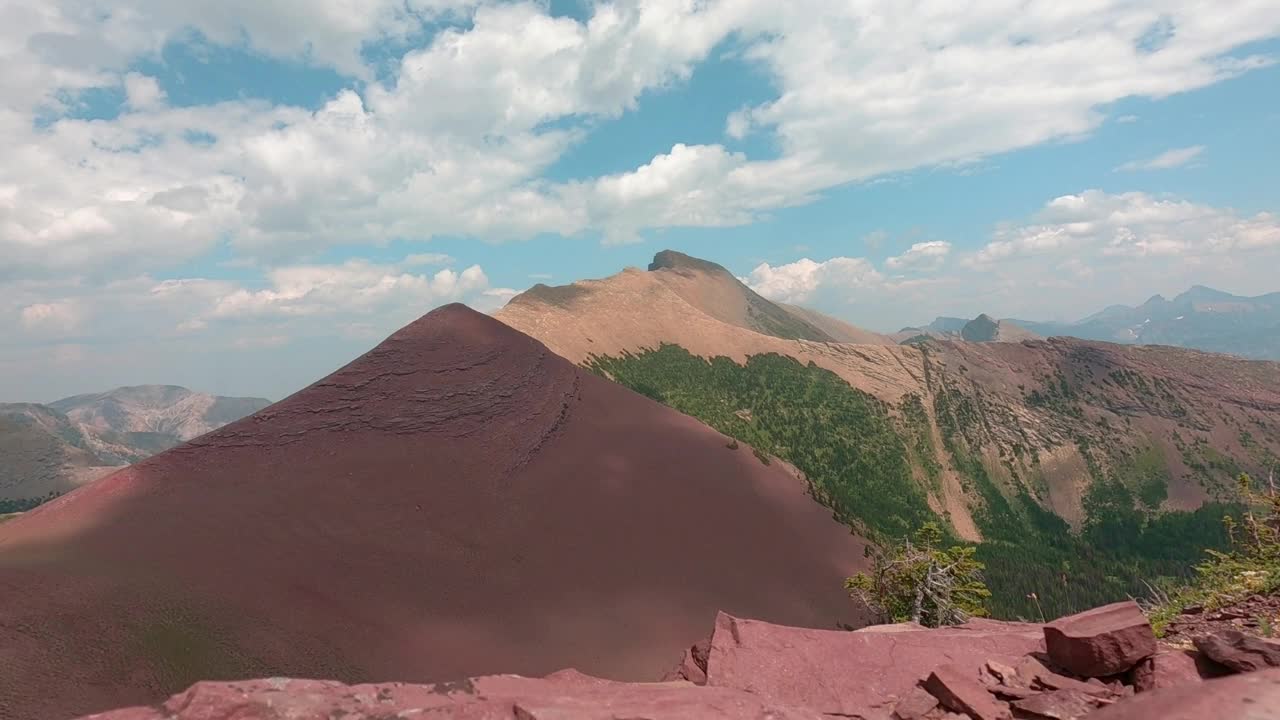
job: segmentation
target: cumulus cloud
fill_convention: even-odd
[[[1244,294],[1274,291],[1273,267],[1280,266],[1280,216],[1267,212],[1248,214],[1173,197],[1137,192],[1111,194],[1096,189],[1051,199],[1032,217],[1000,224],[984,245],[962,253],[943,241],[916,243],[905,253],[885,259],[882,271],[866,258],[835,258],[821,262],[806,258],[779,265],[761,264],[742,280],[767,297],[786,302],[810,303],[878,331],[923,323],[938,315],[975,316],[981,312],[1028,319],[1075,320],[1122,299],[1138,303],[1157,291],[1172,296],[1198,283]],[[960,262],[940,262],[955,252]],[[929,269],[925,276],[905,271]]]
[[[493,240],[594,232],[613,244],[634,241],[650,228],[750,223],[766,212],[807,202],[834,185],[929,165],[955,166],[986,155],[1089,132],[1104,119],[1098,107],[1129,96],[1161,97],[1210,84],[1267,62],[1223,53],[1280,31],[1280,20],[1265,0],[1214,7],[1186,0],[1151,8],[1113,0],[1073,9],[1049,1],[1026,4],[1013,16],[1002,6],[840,4],[811,0],[782,4],[752,0],[620,2],[592,5],[587,21],[550,16],[542,3],[459,0],[375,0],[353,13],[345,0],[234,3],[214,11],[196,3],[124,0],[107,13],[78,13],[72,0],[7,5],[0,24],[0,133],[7,162],[0,170],[0,247],[12,272],[58,272],[123,264],[127,274],[200,257],[227,236],[238,254],[279,265],[328,245],[379,244],[392,237],[473,236]],[[720,146],[679,143],[640,167],[603,177],[551,183],[541,175],[586,132],[585,118],[611,118],[636,107],[642,94],[682,82],[715,46],[733,36],[741,57],[766,69],[777,87],[778,97],[727,116],[726,134],[770,133],[782,153],[774,159],[752,158]],[[132,60],[153,56],[167,43],[193,39],[334,68],[363,83],[314,111],[242,101],[192,108],[168,108],[156,79],[124,71]],[[84,122],[56,115],[47,127],[31,121],[39,108],[64,107],[82,89],[124,85],[128,112],[112,121]],[[411,41],[430,23],[441,28],[375,80],[360,51],[370,43]],[[1145,40],[1156,25],[1169,30],[1155,47]]]
[[[81,321],[81,311],[74,301],[60,301],[47,303],[36,303],[23,307],[20,312],[20,322],[25,329],[39,333],[69,333],[78,329]]]
[[[888,258],[885,263],[888,268],[895,270],[929,270],[939,268],[951,252],[951,243],[944,241],[930,241],[913,244],[904,254]]]
[[[1280,221],[1270,212],[1243,216],[1228,208],[1218,208],[1171,197],[1160,197],[1141,192],[1109,194],[1099,190],[1089,190],[1079,194],[1062,196],[1049,202],[1033,222],[1007,225],[997,231],[994,239],[966,260],[971,266],[979,267],[1020,258],[1065,256],[1132,257],[1170,256],[1189,262],[1197,258],[1234,255],[1241,251],[1280,249]]]
[[[270,287],[255,291],[239,288],[218,298],[209,316],[214,319],[252,317],[285,317],[367,313],[384,309],[421,314],[435,305],[482,292],[488,285],[488,280],[480,266],[473,265],[460,272],[445,268],[430,276],[402,272],[390,266],[377,265],[361,260],[352,260],[340,265],[284,266],[268,273]]]
[[[1202,154],[1205,148],[1202,144],[1183,148],[1177,148],[1166,151],[1154,157],[1144,160],[1127,162],[1117,167],[1117,171],[1137,171],[1171,169],[1184,166]]]
[[[125,75],[124,84],[127,105],[134,110],[144,110],[155,107],[164,101],[165,95],[158,82],[154,77],[147,76],[134,72]]]
[[[753,269],[747,277],[741,279],[765,297],[783,302],[796,303],[809,301],[819,289],[841,291],[880,286],[884,280],[883,275],[875,269],[871,262],[863,258],[837,257],[821,262],[805,258],[776,267],[764,262]]]

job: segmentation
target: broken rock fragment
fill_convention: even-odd
[[[932,694],[922,688],[917,686],[910,691],[895,707],[892,717],[893,720],[923,720],[940,705],[938,701]]]
[[[1194,638],[1193,642],[1197,649],[1216,662],[1237,672],[1251,672],[1272,667],[1280,667],[1280,644],[1234,630],[1227,630],[1214,635]]]
[[[1076,690],[1056,690],[1051,692],[1041,693],[1013,703],[1013,707],[1020,711],[1020,715],[1029,715],[1035,718],[1045,718],[1051,720],[1077,720],[1085,717],[1096,709],[1101,700]]]
[[[967,672],[959,665],[951,664],[939,667],[932,672],[924,684],[924,688],[944,706],[952,711],[964,713],[974,720],[1008,720],[1012,717],[1008,708],[1005,704],[994,698],[978,680],[975,672]]]

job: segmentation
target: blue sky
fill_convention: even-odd
[[[890,330],[943,314],[1075,319],[1114,302],[1133,303],[1200,283],[1247,295],[1279,290],[1272,268],[1280,265],[1280,17],[1270,2],[1101,2],[1081,10],[1053,2],[982,2],[966,8],[929,2],[592,1],[376,0],[355,7],[341,0],[230,1],[217,9],[182,0],[122,0],[89,12],[70,0],[0,8],[0,182],[0,400],[42,400],[130,383],[169,382],[225,393],[280,397],[341,364],[434,305],[459,300],[490,311],[530,284],[606,276],[669,247],[720,262],[770,298],[807,304],[873,329]]]

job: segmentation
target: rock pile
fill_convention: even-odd
[[[977,620],[960,626],[933,630],[912,624],[874,626],[851,632],[795,628],[719,614],[711,637],[690,647],[674,670],[660,683],[628,683],[597,679],[568,669],[539,679],[502,675],[434,685],[395,684],[348,686],[333,682],[277,679],[234,683],[200,683],[158,707],[126,709],[92,717],[96,720],[289,720],[412,718],[440,720],[609,720],[613,718],[803,720],[858,718],[865,720],[1163,720],[1280,718],[1280,645],[1254,637],[1225,635],[1202,640],[1194,652],[1160,645],[1134,602],[1102,607],[1044,625]],[[1205,679],[1245,670],[1261,670],[1219,679]]]

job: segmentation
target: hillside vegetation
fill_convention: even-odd
[[[1165,469],[1147,452],[1116,462],[1087,437],[1077,438],[1087,456],[1100,458],[1090,470],[1097,475],[1083,499],[1085,514],[1076,530],[1036,499],[1034,483],[1013,483],[991,472],[984,460],[984,404],[940,367],[932,366],[933,398],[909,395],[896,407],[856,389],[830,371],[775,354],[752,356],[742,365],[722,356],[706,360],[669,343],[654,350],[591,358],[588,367],[632,389],[697,418],[729,436],[756,448],[763,463],[772,455],[796,465],[809,479],[814,496],[832,508],[835,516],[882,540],[906,537],[936,517],[927,497],[944,470],[958,472],[966,490],[976,498],[974,518],[984,539],[976,548],[994,595],[990,603],[996,616],[1036,618],[1040,612],[1052,616],[1147,592],[1143,581],[1181,581],[1207,548],[1224,548],[1228,541],[1221,518],[1236,508],[1232,503],[1209,502],[1193,512],[1161,511]],[[1058,383],[1036,391],[1037,402],[1072,413],[1070,384]],[[935,417],[942,448],[934,448],[930,417]],[[1016,478],[1019,465],[1012,456],[1003,474]],[[948,530],[951,544],[960,540]]]

